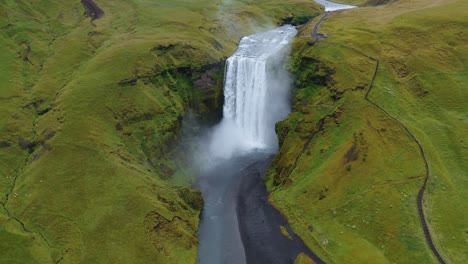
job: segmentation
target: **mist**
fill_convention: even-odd
[[[201,139],[199,153],[195,157],[203,167],[210,167],[210,163],[215,163],[248,153],[252,151],[275,152],[279,146],[275,130],[275,124],[286,117],[290,111],[290,87],[292,78],[284,66],[289,50],[288,41],[297,34],[295,28],[291,26],[284,26],[276,29],[244,37],[240,42],[238,50],[227,60],[225,71],[223,119],[206,134]]]
[[[230,263],[246,263],[246,257],[239,227],[237,211],[237,203],[244,176],[251,165],[268,159],[278,148],[278,140],[275,131],[275,124],[286,117],[290,111],[290,93],[291,77],[284,66],[289,50],[288,43],[296,34],[296,29],[290,25],[247,36],[241,39],[238,49],[226,62],[225,71],[223,117],[220,123],[206,130],[204,134],[198,139],[194,160],[198,173],[196,180],[196,186],[201,190],[205,202],[199,228],[199,263],[207,264]]]

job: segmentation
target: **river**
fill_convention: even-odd
[[[204,148],[198,158],[200,171],[197,180],[197,185],[202,192],[205,204],[201,217],[198,235],[199,239],[198,260],[199,264],[292,263],[302,251],[318,263],[322,263],[290,228],[285,217],[268,202],[268,193],[262,178],[271,159],[278,149],[278,141],[275,131],[275,124],[286,117],[290,111],[290,90],[291,78],[284,66],[289,50],[289,41],[298,33],[294,27],[287,25],[282,27],[244,37],[241,41],[237,50],[226,62],[224,92],[225,98],[222,121],[210,130],[201,144]],[[288,232],[289,236],[282,234],[281,227]]]
[[[278,149],[278,141],[275,131],[275,124],[286,117],[290,111],[290,93],[291,79],[284,66],[289,50],[289,43],[297,32],[293,26],[287,25],[275,29],[247,36],[242,39],[237,50],[226,62],[224,89],[223,120],[208,132],[199,143],[201,147],[196,158],[199,170],[196,184],[202,192],[205,203],[202,213],[198,234],[199,239],[198,264],[230,264],[261,263],[276,264],[293,263],[300,253],[304,253],[316,263],[325,263],[316,256],[290,228],[286,218],[268,202],[268,193],[262,178],[272,158]],[[320,4],[324,5],[327,12],[355,7],[338,4],[323,0],[315,0]]]
[[[348,5],[341,4],[328,1],[324,0],[316,0],[314,1],[324,6],[326,12],[330,12],[339,10],[356,8],[356,6]]]

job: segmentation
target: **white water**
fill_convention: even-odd
[[[226,62],[224,94],[225,98],[222,121],[214,131],[211,139],[209,152],[211,157],[229,159],[234,155],[247,153],[254,149],[266,149],[277,150],[277,138],[275,132],[275,123],[283,119],[290,112],[288,98],[290,79],[287,72],[283,68],[283,61],[288,49],[288,43],[296,34],[296,30],[293,26],[287,25],[276,29],[247,36],[242,39],[238,49]]]
[[[241,41],[238,49],[226,62],[224,93],[225,97],[222,121],[213,130],[206,139],[202,140],[201,145],[208,148],[197,152],[200,171],[197,183],[203,194],[204,206],[199,227],[198,235],[199,239],[198,264],[246,264],[246,257],[240,235],[236,207],[237,207],[238,189],[243,173],[242,169],[248,165],[264,159],[271,153],[277,150],[278,144],[275,132],[275,123],[285,118],[290,111],[289,98],[290,77],[284,66],[284,61],[289,50],[288,43],[297,33],[295,27],[288,25],[272,30],[255,34],[245,37]]]
[[[340,4],[324,0],[316,0],[314,1],[324,6],[326,12],[336,11],[339,10],[356,8],[356,6]]]

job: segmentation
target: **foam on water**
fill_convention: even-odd
[[[349,9],[356,8],[356,6],[340,4],[324,0],[316,0],[314,1],[324,6],[325,7],[325,11],[329,12],[334,11],[346,9]]]
[[[296,35],[296,30],[293,26],[287,25],[276,29],[247,36],[242,39],[238,49],[226,62],[224,93],[225,99],[223,111],[223,120],[214,131],[210,145],[210,154],[216,157],[229,158],[236,154],[241,154],[256,149],[275,149],[277,145],[277,138],[275,132],[275,123],[284,118],[289,112],[288,96],[289,84],[289,78],[286,71],[281,67],[286,53],[289,41]]]
[[[226,62],[224,90],[225,101],[223,111],[223,119],[202,142],[202,150],[196,153],[200,170],[197,184],[201,191],[205,201],[198,232],[199,241],[198,258],[198,264],[246,264],[246,257],[240,233],[237,212],[238,191],[246,166],[253,164],[270,156],[278,147],[278,140],[275,133],[275,123],[285,118],[290,111],[289,97],[290,77],[284,66],[284,61],[288,52],[288,43],[297,33],[294,26],[284,26],[279,28],[245,37],[241,40],[238,49]]]

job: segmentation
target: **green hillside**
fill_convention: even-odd
[[[225,4],[221,1],[151,0],[125,1],[67,1],[59,0],[21,1],[1,0],[0,5],[0,171],[0,200],[3,206],[0,212],[0,263],[195,263],[197,246],[196,233],[202,204],[200,193],[187,188],[189,181],[174,161],[182,159],[177,147],[181,122],[189,107],[199,114],[218,112],[222,101],[223,60],[233,52],[240,37],[260,29],[273,27],[281,18],[315,12],[319,7],[309,1],[294,0],[282,1],[239,1]]]
[[[468,169],[466,136],[468,132],[468,110],[466,102],[468,95],[468,2],[464,1],[401,1],[383,6],[362,8],[333,13],[321,25],[319,32],[327,34],[327,38],[312,46],[310,34],[315,22],[304,28],[294,44],[291,68],[298,78],[293,113],[276,127],[283,143],[280,152],[268,174],[272,202],[286,214],[295,229],[312,249],[330,263],[438,263],[426,240],[418,212],[417,197],[426,179],[422,207],[435,246],[445,263],[463,263],[468,258],[468,203],[466,173]]]
[[[181,144],[182,122],[189,112],[200,122],[209,123],[219,118],[223,98],[222,87],[225,60],[235,49],[241,36],[273,27],[296,16],[304,18],[323,9],[310,0],[246,0],[232,1],[184,0],[78,1],[50,0],[0,0],[0,247],[0,263],[196,263],[198,221],[203,202],[199,191],[190,188],[191,174],[184,166],[188,151]],[[300,28],[300,35],[294,40],[289,67],[296,77],[292,113],[276,127],[282,146],[266,176],[271,201],[288,219],[295,232],[327,263],[438,263],[424,233],[417,204],[418,192],[423,191],[422,209],[435,247],[446,263],[464,263],[468,257],[468,184],[467,179],[468,89],[468,0],[402,0],[396,1],[340,0],[336,2],[369,6],[331,13],[318,30],[328,36],[313,46],[311,33],[319,17]],[[304,255],[297,262],[310,263]]]

